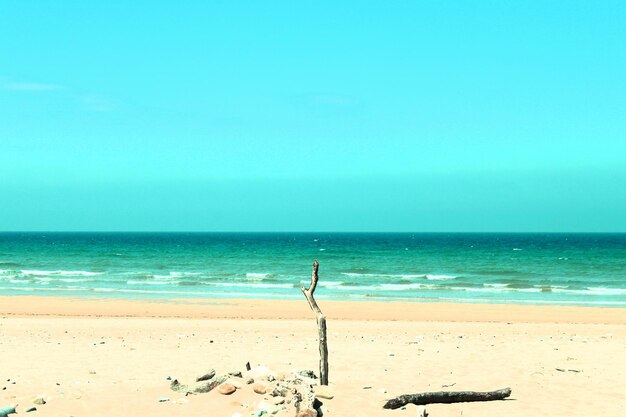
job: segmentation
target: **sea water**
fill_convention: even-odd
[[[317,258],[320,263],[320,282],[315,296],[321,299],[355,300],[555,304],[626,306],[626,234],[540,234],[300,233],[0,233],[0,295],[51,295],[81,297],[164,298],[258,298],[301,299],[300,285],[309,285],[312,261]]]

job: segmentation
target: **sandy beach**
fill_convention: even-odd
[[[271,399],[244,387],[227,396],[214,391],[188,396],[170,390],[168,377],[189,382],[212,368],[220,372],[245,371],[245,363],[265,366],[280,374],[305,369],[318,370],[317,331],[314,317],[305,300],[182,300],[134,301],[0,296],[0,382],[0,406],[18,403],[18,414],[36,406],[35,416],[109,416],[113,415],[192,416],[253,415],[259,403]],[[432,417],[469,415],[498,416],[552,415],[557,416],[621,415],[626,398],[626,361],[626,311],[616,308],[416,303],[341,302],[320,300],[320,305],[328,317],[331,399],[323,399],[324,416],[415,416],[417,407],[409,404],[405,409],[383,410],[384,400],[401,394],[445,390],[487,391],[511,386],[513,395],[506,401],[427,406]],[[47,404],[32,404],[37,396],[43,396]]]

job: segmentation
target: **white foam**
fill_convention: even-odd
[[[137,280],[128,280],[126,283],[129,285],[174,285],[179,283],[181,281],[163,280],[143,280],[145,281]]]
[[[454,279],[457,277],[455,276],[445,275],[441,275],[429,274],[425,277],[429,280],[447,280]]]
[[[537,293],[542,292],[542,288],[520,288],[500,287],[496,287],[490,286],[488,287],[451,287],[450,289],[458,291],[472,292],[487,293],[495,293],[516,292],[520,292]]]
[[[344,284],[344,282],[340,281],[325,281],[327,282],[318,283],[319,286],[326,287],[333,287],[340,286]]]
[[[422,278],[427,278],[426,274],[387,274],[365,273],[360,273],[342,272],[341,275],[355,277],[373,277],[396,278],[409,279]]]
[[[596,287],[588,287],[589,294],[600,295],[626,295],[626,289],[622,288],[618,288]]]
[[[250,289],[257,288],[294,288],[294,284],[275,284],[267,283],[263,284],[243,283],[231,282],[233,283],[227,282],[213,282],[208,285],[223,287],[235,287],[252,288]]]
[[[435,289],[439,288],[435,285],[429,284],[414,283],[410,284],[391,284],[369,285],[360,286],[358,285],[348,285],[338,286],[334,287],[335,290],[348,291],[401,291],[421,289]]]
[[[21,272],[26,275],[37,276],[95,276],[102,275],[103,272],[79,271],[55,270],[51,271],[47,270],[22,270]]]
[[[267,278],[272,274],[268,273],[256,273],[252,272],[250,273],[246,273],[246,278],[250,280],[261,280]]]

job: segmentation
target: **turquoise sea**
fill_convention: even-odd
[[[626,306],[626,234],[531,234],[305,233],[0,233],[0,295],[49,295],[82,297],[153,298],[220,298],[231,297],[293,299],[301,298],[300,285],[309,283],[312,260],[320,261],[320,283],[315,296],[321,299],[403,301],[452,301],[459,302]]]

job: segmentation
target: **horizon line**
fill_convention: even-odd
[[[63,233],[88,234],[86,233],[103,234],[107,233],[116,234],[138,234],[142,233],[147,234],[222,234],[286,234],[290,233],[297,234],[314,234],[318,233],[327,234],[626,234],[626,231],[330,231],[326,230],[322,231],[227,231],[211,230],[199,231],[175,230],[170,231],[146,230],[113,230],[109,231],[103,230],[0,230],[0,234],[19,233],[53,233],[58,234]]]

